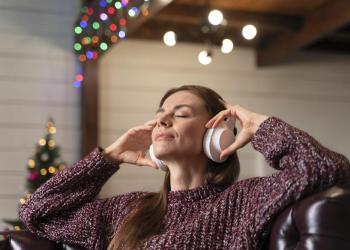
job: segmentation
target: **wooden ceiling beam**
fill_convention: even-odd
[[[286,33],[282,33],[272,37],[267,41],[263,45],[257,52],[257,66],[263,66],[276,63],[295,51],[300,49],[317,41],[321,38],[350,22],[350,0],[332,0],[327,2],[305,17],[304,26],[298,31]]]
[[[227,26],[233,28],[241,28],[247,24],[253,24],[262,30],[285,31],[289,30],[294,31],[300,28],[303,23],[303,17],[299,16],[293,16],[269,13],[241,11],[222,9],[223,15],[227,22]],[[152,18],[155,20],[160,21],[165,21],[177,23],[198,24],[203,22],[208,14],[209,10],[207,7],[199,6],[192,6],[175,4],[171,4],[165,8]]]

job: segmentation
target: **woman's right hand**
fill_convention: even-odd
[[[149,166],[158,169],[157,165],[150,159],[146,157],[148,149],[152,143],[151,135],[152,131],[156,124],[156,120],[150,120],[143,125],[134,127],[130,129],[120,137],[111,145],[104,149],[104,155],[106,158],[116,162],[120,164],[123,163],[128,163],[141,166]]]

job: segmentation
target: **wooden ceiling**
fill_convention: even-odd
[[[195,0],[150,0],[151,5],[161,6],[150,12],[149,16],[142,22],[135,26],[129,37],[135,38],[157,40],[161,41],[165,32],[169,30],[176,31],[178,42],[186,42],[203,43],[206,38],[200,31],[209,11],[213,9],[218,9],[223,12],[227,24],[221,26],[216,35],[210,38],[214,44],[220,45],[223,36],[231,39],[236,46],[253,47],[257,52],[257,66],[263,66],[278,63],[284,60],[288,60],[288,56],[299,49],[317,49],[337,51],[343,53],[350,53],[350,0],[237,0]],[[254,40],[245,40],[241,34],[241,29],[246,24],[254,24],[259,32]]]

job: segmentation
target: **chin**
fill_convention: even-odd
[[[156,144],[154,151],[156,152],[154,152],[156,157],[161,160],[165,159],[168,156],[174,155],[175,151],[172,149],[163,145],[162,146],[158,145],[158,147]]]

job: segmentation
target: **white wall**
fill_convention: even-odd
[[[80,126],[79,122],[80,108],[79,90],[72,86],[76,64],[75,57],[72,52],[72,29],[80,2],[68,0],[59,1],[51,0],[0,0],[0,143],[0,230],[4,228],[3,218],[17,218],[17,207],[21,196],[25,194],[24,186],[26,181],[27,170],[26,166],[28,158],[34,153],[36,144],[39,138],[45,134],[45,128],[47,120],[50,115],[54,118],[58,133],[54,136],[56,143],[62,147],[61,158],[69,163],[76,161],[80,153]]]
[[[253,111],[271,116],[276,116],[295,126],[308,132],[326,146],[331,149],[344,154],[350,159],[350,134],[348,130],[350,123],[350,74],[349,70],[350,56],[322,53],[300,52],[296,54],[286,63],[272,67],[260,68],[255,67],[255,55],[253,51],[248,49],[238,49],[229,55],[222,55],[219,51],[215,51],[213,63],[207,66],[200,65],[197,61],[197,55],[202,48],[200,45],[186,44],[179,44],[172,48],[166,47],[160,42],[155,42],[136,40],[126,40],[111,49],[102,59],[100,63],[100,145],[104,147],[109,145],[130,127],[143,123],[152,118],[162,95],[168,88],[185,84],[199,84],[211,87],[219,93],[232,104],[238,104]],[[122,165],[121,169],[106,183],[100,195],[103,197],[135,190],[159,191],[163,180],[163,172],[149,168],[127,165]],[[241,162],[241,179],[253,176],[269,175],[273,171],[268,167],[261,154],[257,152],[249,144],[238,152]]]

